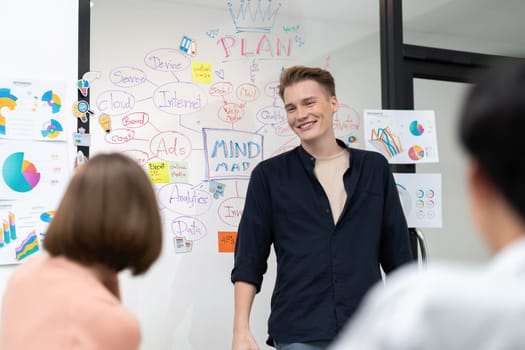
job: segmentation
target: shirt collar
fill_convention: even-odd
[[[525,276],[525,237],[519,239],[499,252],[492,260],[490,264],[490,271],[495,273],[499,273]]]
[[[308,169],[312,171],[315,165],[315,158],[314,156],[309,154],[300,144],[297,148],[299,156],[304,166]],[[347,147],[347,146],[342,140],[336,139],[337,144],[345,149],[350,153],[350,148]]]

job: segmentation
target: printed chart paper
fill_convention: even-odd
[[[442,195],[441,174],[409,174],[393,173],[404,212],[409,227],[415,227],[438,228],[442,227]]]
[[[64,111],[62,99],[65,93],[63,83],[58,81],[17,81],[5,80],[0,80],[0,138],[9,139],[21,139],[39,141],[66,141],[66,136],[65,129],[69,128],[70,121],[66,123],[66,118],[72,118]]]
[[[437,142],[437,135],[434,111],[428,110],[364,110],[364,119],[365,149],[372,150],[381,153],[388,159],[389,163],[400,164],[433,163],[439,162]]]
[[[41,251],[41,244],[44,237],[46,229],[54,215],[56,203],[49,204],[47,200],[38,201],[34,200],[23,200],[10,202],[0,201],[0,219],[2,225],[0,231],[0,265],[13,264],[17,264],[24,261],[28,257],[35,253]]]

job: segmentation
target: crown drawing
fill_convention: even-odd
[[[281,3],[274,5],[271,0],[240,0],[239,7],[235,10],[232,3],[228,2],[229,11],[237,31],[237,33],[244,32],[258,32],[269,33],[273,27],[277,14],[281,6]]]

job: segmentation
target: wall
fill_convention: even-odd
[[[43,223],[38,217],[43,210],[54,209],[66,185],[72,170],[75,150],[71,135],[76,121],[69,112],[77,94],[78,28],[78,2],[69,0],[58,0],[40,1],[26,0],[24,1],[2,1],[2,21],[0,21],[0,30],[3,34],[2,43],[2,54],[0,60],[0,86],[4,88],[17,87],[15,96],[18,92],[32,94],[28,96],[18,96],[14,110],[3,106],[1,112],[12,126],[18,123],[19,133],[15,136],[8,133],[0,137],[2,142],[0,160],[2,166],[6,155],[13,152],[23,152],[40,158],[36,161],[31,158],[40,174],[40,179],[33,189],[26,192],[17,192],[6,187],[3,178],[0,185],[0,206],[3,210],[7,208],[16,208],[17,240],[3,247],[0,253],[0,264],[17,263],[13,248],[19,245],[31,227],[38,230],[36,234],[41,238]],[[51,118],[59,119],[63,126],[55,139],[46,138],[39,128],[42,126],[40,118]],[[60,103],[53,106],[53,111],[46,102],[42,101],[40,94],[50,87],[60,98]],[[4,290],[6,281],[16,265],[1,265],[0,270],[0,295]],[[26,215],[20,215],[19,208]],[[23,221],[28,226],[20,226]],[[32,132],[23,133],[33,128]],[[23,119],[26,124],[19,123]]]
[[[422,232],[427,242],[428,250],[428,257],[431,262],[444,259],[468,262],[476,262],[485,261],[489,256],[488,250],[472,222],[468,208],[466,181],[466,156],[460,146],[457,137],[457,120],[465,94],[470,87],[470,84],[454,83],[420,79],[414,79],[414,108],[419,109],[434,109],[436,113],[436,127],[438,134],[438,146],[440,153],[440,162],[436,164],[417,164],[416,172],[433,172],[442,173],[443,227],[438,229],[430,228],[423,228]]]

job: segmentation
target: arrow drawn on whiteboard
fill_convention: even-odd
[[[186,129],[192,131],[196,132],[200,134],[202,133],[202,130],[197,130],[189,127],[185,125],[184,124],[182,120],[183,115],[179,115],[179,124],[181,127]]]
[[[222,80],[224,80],[224,70],[222,69],[218,70],[215,70],[215,74]]]
[[[176,72],[171,72],[171,73],[175,79],[177,81],[175,82],[180,82],[180,80],[176,74],[174,73]]]
[[[326,59],[325,69],[328,70],[330,69],[330,64],[331,56],[327,56]]]

